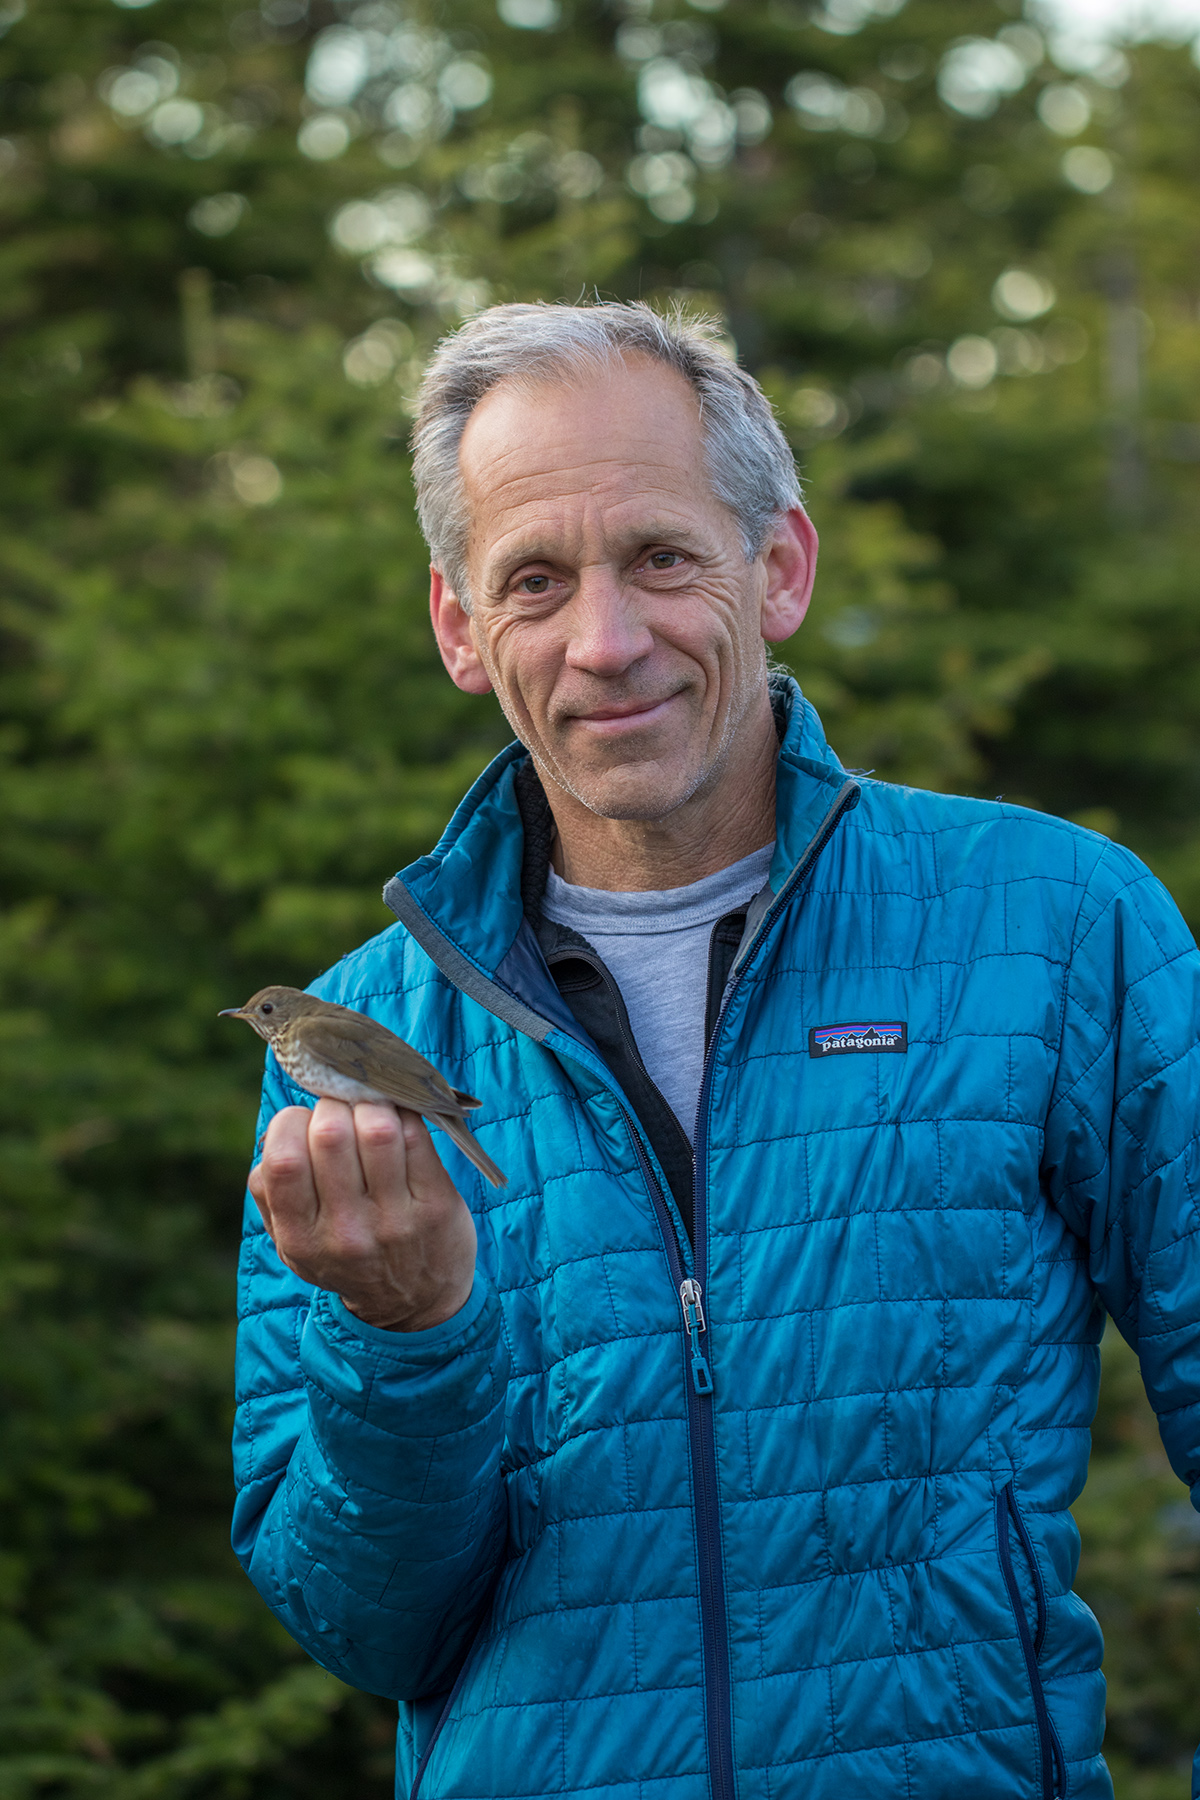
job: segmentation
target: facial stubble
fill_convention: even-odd
[[[591,793],[553,755],[549,747],[530,740],[536,736],[519,714],[502,680],[483,633],[476,629],[473,633],[477,651],[502,710],[515,736],[528,750],[540,774],[595,817],[616,822],[657,824],[671,817],[717,780],[728,761],[734,739],[750,712],[759,693],[759,685],[747,670],[738,685],[738,703],[727,711],[714,754],[700,757],[698,765],[689,775],[682,792],[674,792],[668,801],[647,808],[645,797],[624,804],[602,799]],[[609,689],[603,698],[609,703],[620,703],[637,696]],[[658,759],[630,757],[625,764],[614,768],[654,764]],[[616,771],[612,767],[600,776],[601,781]],[[759,664],[760,676],[766,660]],[[687,692],[687,684],[676,693]]]

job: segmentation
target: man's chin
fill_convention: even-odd
[[[640,763],[602,772],[556,767],[554,774],[569,794],[596,817],[619,821],[637,821],[652,823],[666,818],[687,802],[702,784],[703,772],[682,771],[666,773],[658,763]]]

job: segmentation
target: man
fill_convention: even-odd
[[[268,1058],[262,1158],[252,1176],[243,1278],[236,1546],[259,1589],[309,1654],[350,1682],[401,1701],[397,1788],[409,1795],[778,1800],[1107,1795],[1099,1628],[1070,1590],[1078,1543],[1068,1508],[1084,1482],[1104,1310],[1136,1346],[1175,1469],[1196,1482],[1200,1378],[1197,1095],[1200,958],[1170,899],[1133,857],[1100,837],[1023,810],[848,778],[795,684],[770,677],[763,644],[798,628],[809,601],[817,548],[786,446],[759,391],[696,327],[615,306],[493,308],[444,343],[427,374],[416,436],[421,519],[432,549],[432,621],[449,675],[468,692],[495,690],[518,739],[476,782],[438,846],[385,890],[400,922],[321,979],[315,991],[382,1019],[482,1101],[477,1136],[510,1178],[498,1194],[413,1114],[306,1099]]]

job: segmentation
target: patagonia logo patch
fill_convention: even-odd
[[[858,1054],[906,1054],[908,1049],[907,1022],[871,1022],[867,1021],[828,1025],[811,1028],[809,1034],[809,1056],[814,1059],[835,1055]]]

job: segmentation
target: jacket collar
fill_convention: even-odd
[[[776,847],[769,878],[770,887],[778,894],[808,850],[834,800],[847,784],[847,772],[829,745],[817,713],[791,676],[772,676],[772,698],[787,709],[776,772]]]

